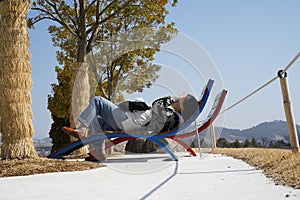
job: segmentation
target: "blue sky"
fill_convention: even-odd
[[[251,0],[246,1],[238,0],[211,1],[197,0],[181,0],[176,8],[171,8],[167,21],[174,21],[180,33],[187,36],[201,46],[218,70],[223,81],[224,87],[229,91],[224,108],[228,107],[276,76],[278,70],[283,69],[300,50],[300,11],[300,1],[296,0]],[[36,30],[30,30],[31,48],[32,57],[31,62],[33,71],[32,76],[34,83],[32,92],[35,133],[35,137],[40,138],[47,137],[52,121],[47,106],[47,96],[51,91],[50,84],[57,82],[54,67],[57,63],[55,57],[55,49],[52,45],[50,36],[47,31],[47,22],[42,22],[36,26]],[[280,120],[285,120],[279,81],[277,80],[258,93],[226,113],[223,124],[225,127],[242,129],[249,128],[265,121]],[[296,123],[300,124],[300,94],[299,90],[300,60],[288,70],[288,79]],[[163,57],[163,52],[157,56],[156,62],[161,63]],[[166,65],[171,66],[175,61],[168,61]]]

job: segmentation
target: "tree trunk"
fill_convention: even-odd
[[[71,110],[70,121],[71,127],[78,127],[79,123],[77,119],[81,113],[86,107],[89,103],[90,97],[90,88],[88,74],[88,65],[85,63],[75,63],[74,62],[72,70],[73,69],[72,75],[73,73],[72,82],[73,82],[72,87],[71,106]],[[88,153],[88,151],[87,147],[84,147],[75,152],[76,155],[84,155]],[[72,140],[75,138],[71,139]]]
[[[72,87],[71,106],[70,121],[71,127],[78,127],[79,123],[77,120],[80,114],[86,107],[89,103],[90,95],[90,90],[88,74],[88,65],[85,63],[86,59],[87,37],[86,28],[86,0],[80,0],[79,3],[79,25],[78,23],[79,32],[77,52],[77,63],[73,63],[72,72],[73,75],[72,80]],[[84,155],[88,153],[88,147],[86,146],[73,153],[78,156],[80,155]],[[75,139],[71,138],[71,141]]]
[[[15,0],[0,1],[0,104],[1,128],[2,137],[1,158],[4,159],[20,159],[37,156],[32,139],[34,132],[32,120],[33,116],[31,108],[31,94],[32,84],[30,58],[30,54],[29,47],[30,43],[26,18],[30,7],[29,1]]]

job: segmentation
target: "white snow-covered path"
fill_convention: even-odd
[[[106,167],[86,171],[76,172],[54,173],[17,177],[0,178],[0,200],[18,200],[16,199],[44,200],[60,199],[67,200],[87,199],[91,200],[108,199],[124,200],[131,199],[155,199],[159,200],[180,199],[194,200],[198,199],[217,200],[254,200],[258,199],[263,200],[300,200],[300,190],[296,190],[291,188],[277,185],[271,180],[265,177],[262,172],[247,164],[242,161],[221,155],[203,154],[201,158],[197,157],[188,157],[181,155],[178,162],[170,161],[169,156],[164,154],[141,154],[139,155],[128,155],[116,157],[110,157],[105,163]]]

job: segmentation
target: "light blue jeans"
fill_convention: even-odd
[[[78,119],[85,127],[90,127],[91,125],[91,134],[97,134],[102,133],[105,131],[115,131],[122,130],[122,121],[126,120],[128,118],[124,111],[110,101],[104,98],[98,96],[93,98],[92,98],[89,104],[86,108],[81,114]],[[96,144],[92,143],[95,145],[99,148],[103,150],[105,149],[105,139],[102,140],[98,140],[100,141]]]

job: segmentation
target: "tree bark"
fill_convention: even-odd
[[[30,8],[30,1],[12,0],[0,1],[0,105],[1,127],[2,138],[1,157],[3,159],[20,159],[37,156],[36,151],[35,151],[32,138],[34,134],[34,130],[32,121],[33,117],[31,106],[31,93],[32,85],[30,55],[29,47],[30,43],[27,24],[27,15]]]
[[[79,122],[77,120],[79,116],[83,111],[89,103],[90,97],[90,88],[88,74],[88,65],[85,63],[74,63],[73,66],[73,73],[72,71],[73,76],[72,80],[73,82],[72,87],[71,104],[71,108],[70,121],[71,127],[77,127],[79,126]],[[87,147],[84,147],[75,152],[76,155],[83,155],[88,153],[88,151]],[[73,139],[70,140],[74,140],[74,137]]]
[[[90,90],[88,72],[88,65],[85,63],[86,59],[87,49],[86,51],[87,45],[86,20],[86,0],[79,0],[79,22],[78,27],[79,31],[78,35],[77,58],[77,63],[73,64],[72,72],[73,76],[72,81],[73,82],[72,87],[71,107],[70,120],[71,127],[78,127],[80,122],[76,121],[80,114],[86,107],[89,103],[90,95]],[[74,152],[74,154],[78,156],[80,155],[84,155],[88,153],[88,148],[86,146]],[[73,138],[71,138],[71,141],[76,140]]]

